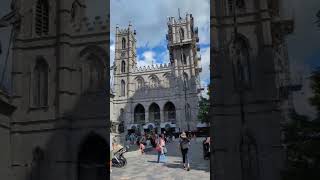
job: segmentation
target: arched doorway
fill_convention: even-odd
[[[103,59],[108,59],[109,55],[104,49],[99,46],[94,45],[90,45],[81,50],[79,55],[80,55],[79,73],[80,77],[80,88],[83,94],[84,93],[89,91],[94,92],[99,92],[104,89],[106,88],[106,80],[105,78],[106,74],[105,68],[106,70],[106,65]]]
[[[176,123],[176,110],[174,104],[171,102],[167,102],[164,107],[164,121],[173,122],[171,123]]]
[[[138,124],[142,124],[145,123],[145,108],[140,104],[139,104],[135,107],[134,112],[134,123]]]
[[[160,122],[160,108],[156,103],[152,103],[149,108],[149,122],[153,122],[152,123],[156,122]]]
[[[108,160],[108,150],[109,146],[107,142],[100,136],[94,133],[91,133],[83,142],[80,147],[80,150],[78,154],[78,180],[93,180],[91,179],[100,180],[105,180],[107,177],[107,165],[106,167]]]

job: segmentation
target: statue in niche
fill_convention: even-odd
[[[246,130],[245,130],[241,137],[240,146],[240,157],[241,163],[242,179],[245,180],[254,180],[259,179],[259,163],[257,145],[255,140],[253,136]]]
[[[231,49],[231,55],[233,70],[234,83],[235,87],[237,90],[241,90],[249,87],[250,85],[250,73],[249,58],[249,54],[248,47],[243,39],[239,38],[232,44]]]

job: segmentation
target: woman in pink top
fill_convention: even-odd
[[[158,139],[157,149],[158,153],[158,158],[157,163],[161,162],[160,161],[160,157],[163,153],[164,154],[165,143],[164,136],[162,133]]]

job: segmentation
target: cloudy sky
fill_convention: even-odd
[[[167,16],[178,16],[177,8],[180,8],[182,16],[187,12],[192,13],[195,18],[195,24],[199,27],[200,37],[203,73],[201,75],[203,83],[208,82],[209,69],[207,69],[209,62],[209,28],[208,24],[209,20],[209,0],[115,0],[110,0],[111,14],[111,36],[112,44],[114,39],[115,25],[118,24],[122,27],[126,27],[130,20],[137,31],[138,49],[138,59],[140,65],[149,64],[153,61],[156,63],[168,62],[166,47],[165,46],[166,22]],[[320,0],[283,0],[283,7],[287,15],[295,19],[295,29],[293,33],[287,37],[291,73],[294,78],[301,76],[304,78],[302,91],[295,93],[295,106],[298,112],[313,116],[315,115],[313,108],[309,106],[307,99],[311,94],[308,78],[311,72],[315,67],[320,66],[320,29],[315,24],[317,11],[320,9]],[[87,9],[88,16],[93,17],[97,15],[106,16],[109,2],[106,0],[86,0],[88,8]],[[7,47],[8,32],[11,32],[6,29],[0,29],[0,39],[3,51],[0,57],[0,72],[2,71]],[[10,0],[0,0],[0,17],[9,11]],[[110,49],[113,50],[114,46],[111,45]],[[113,58],[115,54],[111,52]]]
[[[284,10],[287,16],[293,18],[295,22],[295,28],[293,33],[287,37],[288,49],[290,63],[291,77],[294,79],[301,77],[303,78],[303,87],[301,91],[294,93],[294,105],[298,113],[305,114],[315,118],[316,113],[314,108],[309,105],[308,99],[312,94],[310,87],[309,89],[310,83],[308,79],[312,70],[313,70],[320,65],[320,28],[317,27],[315,23],[316,19],[316,14],[320,9],[320,0],[284,0]]]
[[[202,57],[201,63],[203,70],[200,76],[202,85],[206,86],[209,82],[210,76],[209,70],[210,56],[210,11],[209,0],[151,0],[136,0],[132,1],[126,0],[110,0],[111,22],[111,45],[110,49],[112,64],[114,57],[114,50],[115,28],[118,23],[120,28],[127,28],[130,20],[137,33],[136,40],[137,38],[137,54],[138,66],[142,66],[154,64],[168,63],[169,59],[168,54],[166,37],[167,29],[167,20],[169,16],[178,17],[178,8],[180,8],[180,13],[182,17],[185,17],[186,13],[193,14],[195,24],[199,29],[199,42],[201,50],[200,53]]]

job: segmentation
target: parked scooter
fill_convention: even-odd
[[[112,166],[117,167],[123,167],[127,164],[127,160],[126,159],[123,155],[126,151],[127,153],[127,148],[123,147],[121,148],[116,152],[114,154],[112,161]]]

